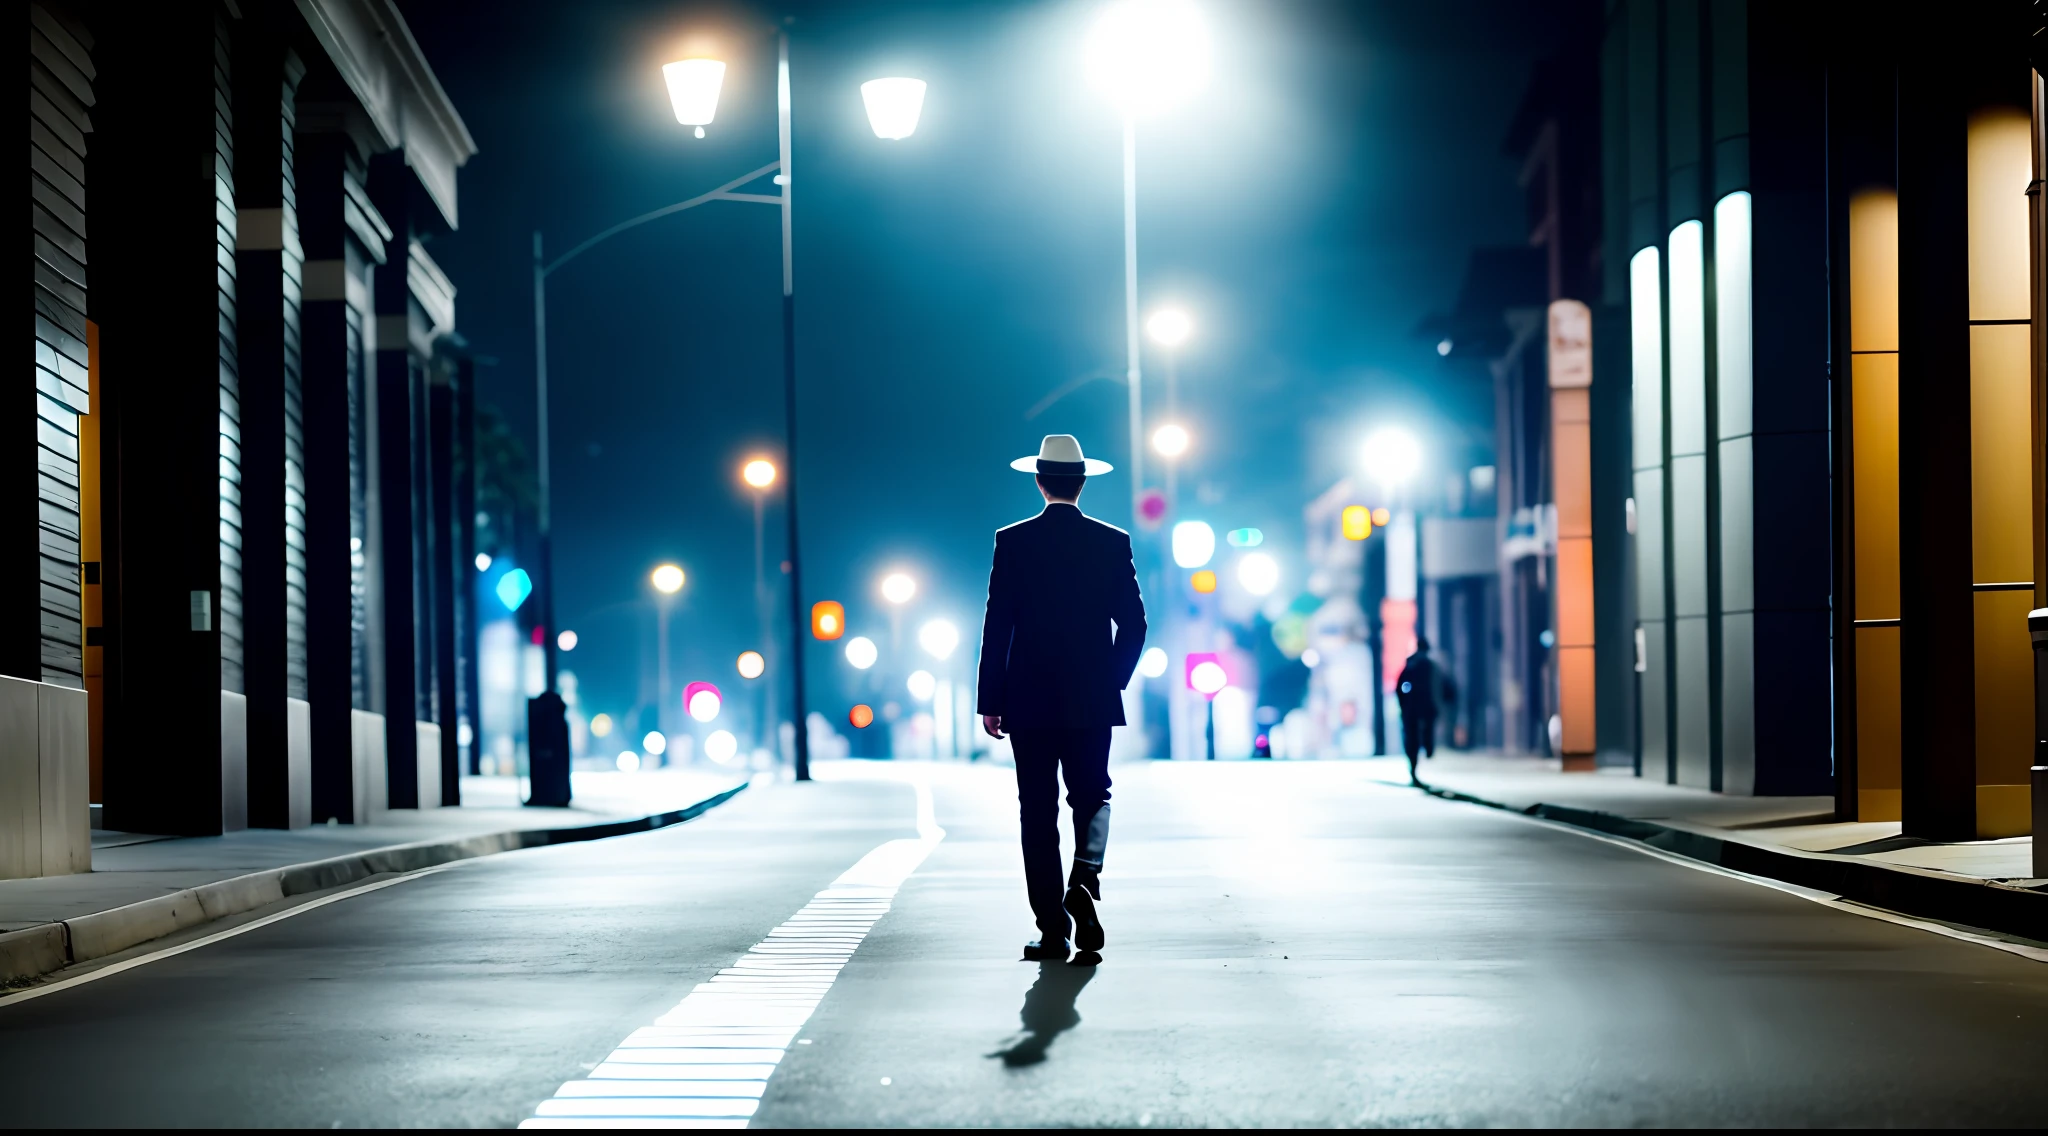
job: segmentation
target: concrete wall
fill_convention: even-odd
[[[20,878],[90,872],[91,868],[87,704],[85,691],[0,676],[0,878]]]
[[[303,699],[288,697],[286,703],[287,773],[288,779],[288,825],[294,830],[311,824],[311,777],[312,727],[310,703]]]
[[[388,810],[389,792],[385,739],[385,721],[383,715],[361,710],[351,710],[351,751],[356,823],[374,823],[378,816]]]

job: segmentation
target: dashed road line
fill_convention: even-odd
[[[917,795],[918,838],[892,840],[875,848],[735,962],[695,988],[654,1023],[634,1031],[584,1078],[567,1082],[519,1126],[523,1128],[745,1128],[756,1111],[775,1068],[874,924],[887,913],[899,888],[946,835],[936,824],[930,786],[922,778],[912,783]]]

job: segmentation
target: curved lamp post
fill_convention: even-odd
[[[796,484],[797,428],[794,283],[792,245],[792,105],[788,34],[778,33],[777,91],[779,159],[695,197],[630,218],[587,238],[550,262],[544,258],[541,233],[533,233],[533,259],[536,392],[538,408],[538,529],[542,575],[540,619],[552,628],[551,490],[545,304],[547,278],[596,245],[652,221],[716,201],[769,205],[781,210],[783,288],[782,292],[788,552],[790,566],[791,666],[794,700],[796,778],[810,780],[803,659],[803,619]],[[701,139],[714,119],[726,69],[724,61],[692,57],[664,65],[663,74],[678,121]],[[921,113],[926,84],[921,80],[889,77],[862,85],[870,125],[878,137],[899,140],[913,134]],[[551,636],[546,649],[547,696],[555,696],[558,668]],[[772,174],[779,193],[742,193],[742,187]]]

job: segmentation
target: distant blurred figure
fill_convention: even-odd
[[[1456,686],[1429,655],[1430,645],[1426,637],[1418,637],[1416,650],[1407,660],[1398,678],[1397,695],[1401,711],[1404,746],[1410,770],[1411,782],[1416,781],[1418,754],[1433,758],[1437,715],[1441,705],[1455,704]]]

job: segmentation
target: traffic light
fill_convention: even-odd
[[[836,601],[821,601],[813,605],[811,612],[811,627],[814,638],[825,641],[836,640],[844,634],[846,626],[844,606]]]

